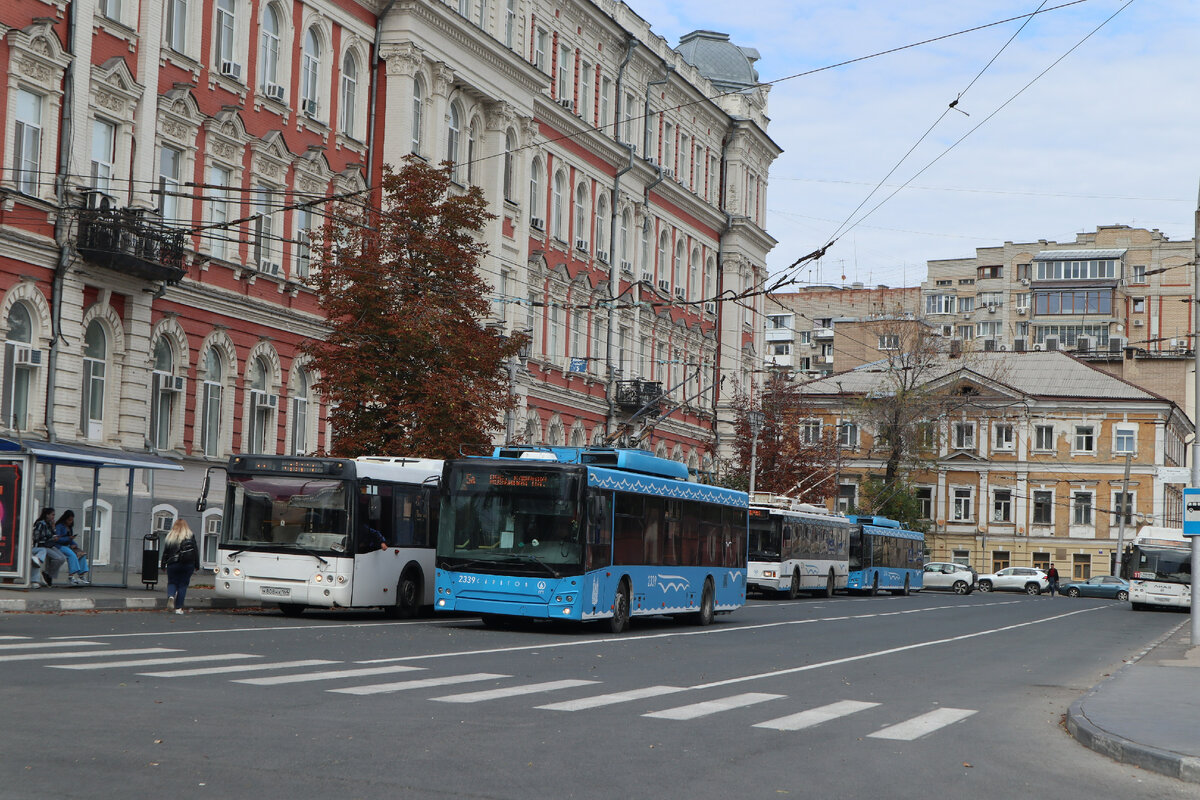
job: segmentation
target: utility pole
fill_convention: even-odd
[[[1200,407],[1200,192],[1199,190],[1194,221],[1194,250],[1193,267],[1195,275],[1192,309],[1192,345],[1194,360],[1193,432],[1191,475],[1191,487],[1200,487],[1200,426],[1196,425]],[[1191,592],[1191,645],[1194,649],[1200,645],[1200,605],[1197,601],[1197,587],[1193,573]],[[1200,536],[1191,536],[1191,561],[1193,568],[1200,563]]]
[[[1124,474],[1121,492],[1121,499],[1118,505],[1118,536],[1116,553],[1114,563],[1113,574],[1120,576],[1124,545],[1125,523],[1127,515],[1132,513],[1128,499],[1128,487],[1130,476],[1132,453],[1127,453],[1125,457]]]

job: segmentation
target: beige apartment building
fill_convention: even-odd
[[[928,447],[910,476],[930,526],[927,536],[928,559],[966,562],[981,572],[1012,566],[1040,566],[1054,562],[1062,575],[1078,579],[1110,572],[1123,511],[1127,538],[1144,525],[1181,527],[1186,439],[1195,428],[1173,401],[1106,373],[1063,351],[989,351],[939,356],[920,383],[938,400],[929,404],[938,411],[928,426]],[[834,425],[846,454],[837,504],[842,510],[857,506],[861,482],[883,474],[886,455],[861,413],[863,398],[888,390],[890,376],[885,366],[878,362],[810,382],[804,389],[820,413],[806,431]]]

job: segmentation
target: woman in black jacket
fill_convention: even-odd
[[[161,566],[166,570],[167,578],[168,612],[173,608],[176,614],[183,614],[185,597],[192,574],[199,568],[199,553],[193,532],[188,524],[182,519],[177,519],[166,537],[161,556]]]

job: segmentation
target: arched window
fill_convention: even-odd
[[[531,217],[535,217],[544,210],[544,199],[542,183],[542,175],[543,173],[541,161],[535,158],[531,163],[530,168],[529,213]]]
[[[514,133],[510,128],[505,135],[505,151],[503,157],[503,195],[505,200],[514,201],[513,189],[514,179],[514,152],[516,148],[516,138]]]
[[[175,384],[174,373],[174,353],[170,343],[166,336],[160,336],[155,348],[151,391],[150,428],[150,438],[155,449],[166,450],[172,448],[172,422],[178,388]]]
[[[201,399],[201,444],[204,456],[215,457],[220,456],[221,435],[222,399],[224,376],[224,368],[221,357],[215,348],[208,348],[204,363],[205,371]]]
[[[683,263],[685,246],[681,236],[677,241],[674,253],[672,276],[672,283],[675,288],[682,290],[684,285]]]
[[[587,444],[586,437],[586,433],[584,429],[580,424],[572,428],[570,444],[571,447],[583,447]]]
[[[480,142],[480,136],[479,123],[477,118],[473,118],[468,128],[468,133],[466,153],[466,178],[468,184],[474,184],[476,175],[475,162]]]
[[[420,155],[422,147],[422,137],[424,89],[421,77],[417,76],[413,82],[413,97],[411,143],[411,153]]]
[[[270,365],[264,356],[258,356],[250,364],[247,377],[247,385],[249,389],[249,417],[244,450],[250,453],[275,453],[273,430],[274,411],[277,406],[277,396],[269,394]]]
[[[650,261],[650,221],[647,216],[643,221],[641,229],[640,264],[641,270],[645,273],[652,273],[653,269],[653,265]]]
[[[607,235],[609,226],[608,203],[607,195],[602,192],[598,196],[596,204],[595,227],[595,232],[594,236],[597,252],[604,253],[605,257],[603,260],[607,261]]]
[[[668,250],[669,250],[669,236],[665,230],[660,235],[659,239],[657,257],[657,264],[659,280],[666,280],[669,275]]]
[[[32,359],[33,323],[27,307],[19,301],[10,308],[7,321],[8,332],[5,347],[6,379],[4,383],[4,426],[17,430],[28,430],[29,401],[31,394],[33,372]]]
[[[262,87],[265,91],[269,85],[279,84],[280,28],[279,13],[274,4],[268,4],[264,12],[261,33],[261,41],[260,70],[262,78]]]
[[[460,179],[460,170],[459,165],[460,157],[459,153],[461,132],[461,113],[458,102],[450,104],[446,145],[446,160],[451,161],[451,179],[457,183]]]
[[[342,133],[347,136],[354,137],[356,130],[356,112],[358,81],[358,62],[354,52],[347,52],[344,58],[341,79],[341,89],[340,108]]]
[[[302,112],[310,116],[316,117],[318,107],[322,47],[316,28],[310,28],[305,35],[302,58],[301,85]]]
[[[622,213],[620,218],[618,258],[622,263],[622,265],[629,263],[629,236],[632,219],[632,214],[629,209],[625,209]]]
[[[554,236],[561,241],[565,239],[564,228],[564,196],[566,188],[566,176],[564,172],[558,171],[554,178],[552,204],[552,231]]]
[[[691,254],[689,265],[689,272],[688,287],[689,297],[694,300],[700,289],[699,281],[700,263],[700,253],[699,248],[694,248]],[[706,294],[703,299],[707,298]]]
[[[81,416],[81,431],[86,438],[100,440],[103,436],[103,428],[105,397],[107,338],[102,325],[98,320],[93,320],[88,326],[85,333]]]
[[[587,242],[588,238],[587,223],[588,190],[586,184],[582,183],[578,185],[575,195],[575,221],[574,223],[576,240],[583,243],[583,249],[587,249]]]
[[[291,401],[290,419],[291,429],[291,438],[289,444],[289,455],[304,455],[308,450],[308,428],[309,380],[306,372],[302,369],[295,372]]]
[[[706,262],[704,273],[704,283],[703,296],[706,298],[714,297],[715,277],[716,272],[715,267],[715,259],[710,256]]]

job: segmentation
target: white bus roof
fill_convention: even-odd
[[[1144,526],[1138,530],[1135,537],[1135,541],[1140,542],[1147,540],[1174,543],[1183,543],[1186,541],[1181,528],[1175,528],[1151,526]]]
[[[423,483],[431,478],[440,478],[444,461],[436,459],[408,458],[380,456],[364,456],[354,459],[358,478],[372,478],[418,484]]]

